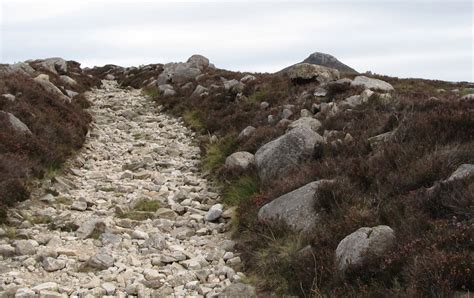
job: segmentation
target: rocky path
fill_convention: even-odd
[[[9,227],[0,228],[0,294],[22,297],[59,297],[72,296],[89,297],[137,295],[141,297],[186,296],[200,296],[213,297],[223,293],[231,295],[236,291],[240,294],[252,293],[252,288],[241,283],[244,275],[238,271],[241,261],[233,250],[234,244],[229,238],[230,210],[223,210],[218,197],[198,171],[199,149],[192,142],[193,134],[177,120],[159,113],[155,105],[142,95],[139,90],[120,90],[113,81],[104,81],[104,87],[89,93],[89,99],[94,103],[90,110],[94,119],[89,137],[84,147],[76,158],[66,165],[65,173],[44,181],[33,199],[18,206],[11,214],[15,228]]]

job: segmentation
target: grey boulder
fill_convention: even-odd
[[[240,79],[240,82],[245,83],[256,80],[256,77],[252,75],[248,74],[249,75],[246,75]]]
[[[468,178],[474,175],[474,164],[463,164],[457,168],[450,176],[446,181],[450,181],[461,180]]]
[[[247,138],[251,136],[256,129],[256,128],[252,126],[248,126],[240,132],[237,138],[237,140],[242,140]]]
[[[297,169],[302,162],[313,155],[316,144],[324,143],[323,137],[311,129],[305,126],[301,126],[291,130],[284,135],[262,146],[255,154],[255,162],[261,182],[266,184],[273,180],[285,178],[290,171]]]
[[[351,82],[351,86],[356,87],[362,86],[367,89],[370,89],[375,91],[379,91],[386,92],[393,91],[394,89],[392,85],[384,81],[377,79],[370,78],[365,76],[358,76]]]
[[[291,123],[288,127],[289,129],[293,129],[299,127],[307,127],[314,131],[318,131],[321,127],[322,125],[320,121],[314,118],[310,117],[302,117],[297,120]]]
[[[59,88],[49,81],[49,76],[44,74],[42,74],[33,79],[35,80],[34,81],[41,85],[43,89],[47,92],[55,95],[62,99],[63,101],[70,102],[71,100],[70,98],[63,94]]]
[[[77,85],[77,81],[76,81],[70,77],[65,75],[61,75],[60,78],[61,82],[66,85],[69,86],[73,87]]]
[[[339,71],[335,69],[329,68],[323,66],[306,63],[301,63],[293,66],[288,69],[288,74],[290,79],[298,81],[316,81],[320,83],[320,84],[329,82],[334,81],[339,79]]]
[[[208,90],[207,88],[201,85],[198,85],[195,89],[191,95],[191,96],[195,96],[197,97],[202,96],[206,94],[207,94]]]
[[[89,259],[88,264],[91,267],[98,269],[104,270],[113,266],[115,262],[115,260],[112,256],[108,254],[103,252],[99,252],[99,253],[95,255]]]
[[[220,218],[223,212],[223,205],[221,204],[215,204],[210,208],[204,217],[204,220],[207,221],[211,222],[216,220]]]
[[[55,74],[66,74],[68,70],[67,63],[64,59],[60,58],[50,58],[43,60],[40,64],[43,68]]]
[[[315,201],[315,194],[318,188],[324,183],[333,183],[329,180],[319,180],[307,184],[293,191],[283,195],[268,203],[261,208],[258,213],[258,220],[263,223],[270,225],[284,224],[293,231],[306,233],[311,231],[315,227],[318,216],[314,207]]]
[[[66,261],[64,260],[54,258],[50,257],[46,257],[45,259],[44,257],[42,264],[44,269],[49,272],[57,271],[62,269],[66,267]]]
[[[80,226],[76,232],[76,236],[80,239],[85,239],[90,237],[96,234],[98,235],[104,232],[105,228],[105,224],[102,220],[92,218],[92,219],[87,220],[81,225]]]
[[[249,168],[254,162],[254,155],[248,152],[247,152],[241,151],[243,152],[236,152],[227,157],[225,163],[225,169],[245,170]]]
[[[12,114],[7,112],[0,111],[0,115],[2,115],[7,117],[10,124],[14,130],[21,133],[25,133],[29,135],[33,134],[32,133],[26,124],[25,124],[20,120]]]
[[[193,67],[197,68],[201,70],[208,68],[209,64],[209,59],[201,55],[192,55],[187,61],[187,63]]]
[[[228,286],[223,290],[221,294],[218,295],[219,298],[228,297],[242,297],[240,298],[249,297],[256,297],[256,292],[254,287],[246,284],[240,283],[235,283]]]
[[[338,245],[336,251],[336,264],[339,271],[344,272],[351,266],[358,266],[363,264],[369,256],[381,256],[394,245],[396,237],[393,230],[389,226],[381,225],[370,228],[368,227],[363,227],[344,238]]]
[[[9,68],[14,72],[22,73],[31,77],[34,76],[35,72],[35,70],[28,64],[23,62],[19,62],[19,63],[12,64]]]
[[[235,79],[229,80],[222,79],[223,82],[225,90],[228,91],[236,93],[243,91],[243,90],[245,86],[243,83]]]

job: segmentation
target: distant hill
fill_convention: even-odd
[[[338,60],[338,59],[331,55],[319,52],[314,52],[316,53],[313,53],[307,58],[300,63],[307,63],[324,66],[327,67],[336,69],[344,73],[358,73],[357,71],[343,63]],[[287,70],[289,67],[282,70],[283,72]]]

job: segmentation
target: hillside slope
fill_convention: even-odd
[[[59,167],[73,151],[79,149],[84,141],[88,128],[90,117],[83,109],[88,106],[88,102],[84,99],[82,93],[94,86],[98,86],[98,80],[87,76],[83,73],[79,63],[72,61],[66,61],[60,58],[52,58],[9,65],[0,65],[0,143],[0,223],[5,221],[6,208],[16,202],[28,199],[30,190],[29,184],[34,177],[41,177]]]
[[[182,117],[188,125],[202,134],[203,166],[220,183],[227,205],[236,206],[235,233],[248,271],[252,274],[261,294],[270,292],[303,296],[375,296],[448,296],[458,291],[473,291],[474,270],[472,261],[474,184],[474,105],[472,84],[412,79],[347,75],[341,80],[335,72],[319,67],[290,68],[291,72],[271,75],[238,73],[217,69],[203,56],[193,56],[187,62],[125,69],[114,67],[95,69],[96,73],[113,75],[124,86],[142,87],[169,112]]]

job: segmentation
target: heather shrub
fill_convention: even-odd
[[[5,207],[12,206],[15,202],[24,200],[29,197],[29,190],[28,183],[32,177],[42,177],[46,169],[54,169],[59,167],[73,152],[81,147],[85,139],[91,117],[84,109],[90,105],[82,94],[76,96],[70,104],[45,91],[29,77],[18,74],[3,77],[0,86],[0,94],[8,93],[16,94],[16,100],[12,102],[0,98],[0,109],[13,114],[29,127],[32,134],[30,135],[14,131],[10,126],[6,117],[0,117],[0,124],[2,128],[0,132],[0,209],[4,211],[0,215],[0,222],[5,221],[6,217]],[[72,76],[78,82],[77,91],[84,91],[97,85],[97,80],[80,74],[79,64],[71,62],[68,66],[76,73]],[[54,74],[48,73],[52,82],[59,81],[58,77]]]
[[[282,74],[256,74],[257,79],[247,84],[240,96],[226,92],[223,87],[212,88],[206,97],[190,97],[197,83],[207,87],[213,84],[222,86],[221,78],[240,79],[244,74],[213,69],[186,91],[175,87],[177,95],[169,97],[156,96],[155,100],[171,113],[183,117],[188,125],[207,135],[216,135],[221,142],[216,144],[208,144],[209,137],[200,138],[204,161],[223,187],[225,200],[229,204],[237,204],[237,217],[235,221],[235,235],[245,268],[263,296],[268,294],[325,297],[397,297],[450,296],[456,291],[473,291],[472,249],[473,191],[473,180],[442,182],[462,163],[474,163],[474,102],[459,101],[459,96],[451,92],[441,92],[437,89],[468,88],[466,83],[451,84],[447,82],[374,76],[392,84],[396,89],[389,104],[376,95],[367,102],[355,108],[342,110],[331,116],[320,114],[314,116],[322,122],[322,130],[336,130],[338,136],[319,148],[313,158],[301,164],[297,170],[265,186],[258,185],[255,172],[229,173],[221,168],[225,158],[234,151],[247,151],[254,153],[263,145],[285,133],[285,126],[269,125],[266,117],[272,115],[278,120],[284,104],[294,105],[292,119],[297,119],[300,108],[311,109],[313,103],[338,101],[361,92],[361,88],[329,86],[327,97],[315,98],[312,94],[318,85],[314,82],[302,85],[295,84]],[[315,195],[314,211],[319,219],[315,229],[308,235],[301,237],[283,226],[270,228],[258,222],[257,214],[260,207],[278,197],[310,182],[327,178],[336,182],[323,184]],[[366,256],[367,261],[362,266],[350,268],[343,277],[334,266],[336,247],[343,238],[362,227],[371,227],[377,225],[389,225],[395,231],[397,239],[395,247],[382,257]],[[256,128],[250,137],[234,142],[229,140],[250,124]],[[369,143],[369,138],[392,131],[392,136],[376,144]],[[259,107],[263,100],[270,104],[266,110]],[[353,137],[347,141],[343,139],[348,133]]]

